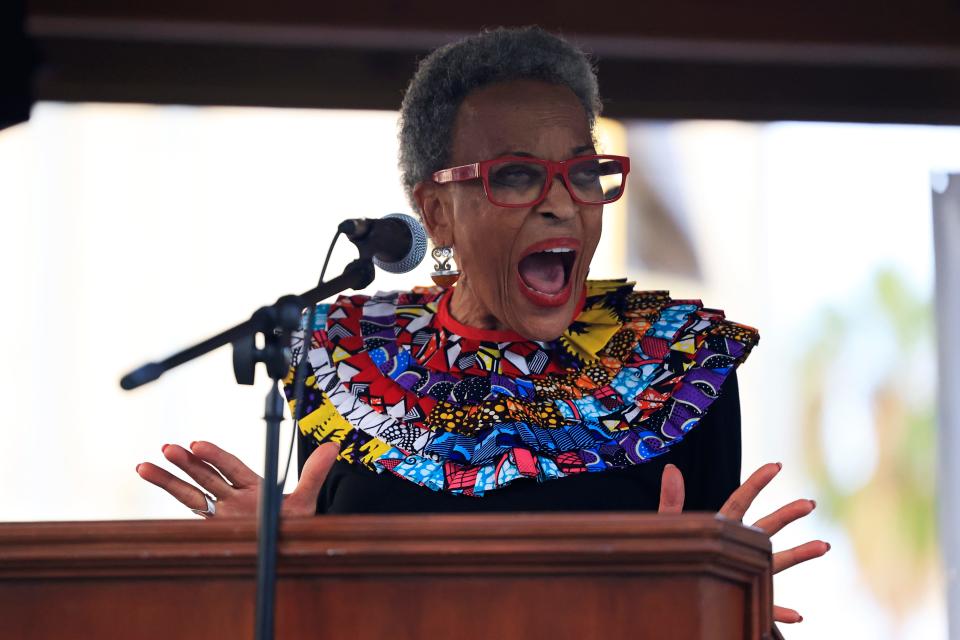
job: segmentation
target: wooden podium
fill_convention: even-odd
[[[765,533],[705,514],[671,516],[626,513],[478,515],[328,516],[284,521],[281,530],[277,608],[277,639],[367,640],[448,639],[544,640],[556,638],[693,639],[773,638],[771,548]],[[0,636],[13,639],[231,640],[252,638],[256,542],[254,521],[244,520],[0,523]]]

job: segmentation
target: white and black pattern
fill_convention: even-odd
[[[329,357],[325,349],[320,348],[310,351],[319,351],[317,358],[318,365],[316,387],[324,391],[339,413],[356,428],[371,436],[378,438],[401,449],[400,444],[406,445],[405,454],[421,450],[426,443],[429,432],[401,421],[392,416],[380,413],[364,402],[350,391],[346,390],[329,361]],[[382,437],[380,433],[390,433],[393,437]]]
[[[549,363],[549,359],[545,350],[540,349],[534,352],[527,360],[528,367],[530,372],[538,375],[544,372]]]
[[[350,382],[359,372],[358,368],[351,365],[346,362],[340,362],[336,367],[337,375],[341,382],[345,384]]]
[[[531,369],[526,359],[520,354],[507,350],[503,352],[504,358],[512,364],[524,375],[528,375],[531,373]],[[546,358],[545,353],[543,358]]]

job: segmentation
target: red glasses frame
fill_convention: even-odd
[[[439,170],[432,175],[433,181],[440,184],[478,179],[482,180],[484,191],[489,201],[498,206],[512,208],[524,208],[536,206],[545,200],[556,176],[559,175],[572,200],[583,205],[608,204],[619,199],[625,191],[627,177],[630,167],[629,157],[624,156],[610,155],[584,155],[561,161],[554,161],[524,156],[506,156],[465,165]],[[537,164],[546,168],[547,173],[542,192],[537,199],[529,203],[516,204],[499,202],[492,197],[489,181],[489,170],[492,165],[512,161]],[[620,161],[622,167],[623,184],[619,192],[615,197],[597,202],[584,201],[578,197],[570,186],[568,170],[570,165],[591,159]]]

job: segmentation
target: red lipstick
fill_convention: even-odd
[[[572,292],[572,272],[582,245],[578,239],[570,237],[560,237],[540,241],[529,246],[523,251],[517,265],[517,280],[520,291],[535,305],[543,307],[559,307],[567,303]],[[555,289],[559,278],[563,279],[562,287]],[[556,257],[550,256],[535,256],[535,254],[556,254]],[[562,273],[557,270],[562,268]]]

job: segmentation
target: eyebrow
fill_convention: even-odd
[[[537,157],[528,151],[508,149],[498,153],[495,157],[509,156],[528,157]],[[574,157],[588,151],[591,152],[596,153],[595,146],[591,144],[589,145],[584,145],[573,148],[571,153]]]

